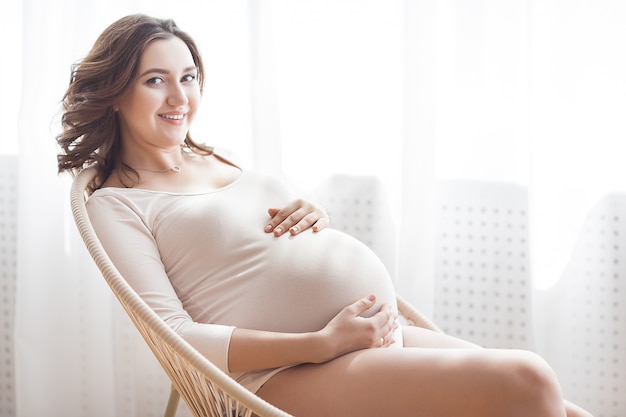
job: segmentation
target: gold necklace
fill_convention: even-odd
[[[180,172],[181,168],[181,167],[185,162],[185,158],[184,153],[181,153],[181,160],[178,164],[168,168],[160,170],[156,170],[145,168],[138,168],[130,167],[137,171],[143,171],[157,173],[162,173],[170,171],[176,172],[176,173]]]

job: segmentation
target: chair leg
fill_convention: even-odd
[[[172,386],[165,412],[164,417],[174,417],[176,413],[180,397],[180,396],[176,389]]]

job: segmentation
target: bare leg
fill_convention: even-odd
[[[417,327],[410,326],[403,328],[404,343],[406,347],[428,347],[451,348],[480,348],[479,346],[465,340],[428,331]],[[564,401],[565,408],[567,417],[593,417],[591,413],[568,401]]]
[[[565,401],[565,405],[566,413],[567,417],[593,417],[592,414],[578,406],[567,401]]]
[[[589,417],[580,413],[566,414],[555,377],[545,362],[530,352],[510,350],[488,350],[448,336],[421,330],[405,332],[405,344],[412,347],[401,349],[372,349],[354,352],[321,365],[303,365],[286,370],[276,375],[261,388],[257,394],[298,417],[315,416],[341,416],[378,417],[386,415],[397,415],[439,417],[462,415],[466,417]]]
[[[468,341],[445,334],[431,331],[429,330],[414,326],[403,326],[403,338],[405,347],[411,347],[422,348],[426,347],[437,348],[453,348],[480,349],[481,347]]]
[[[341,416],[378,417],[388,415],[398,415],[434,417],[454,416],[479,417],[566,417],[559,390],[554,377],[545,363],[530,352],[468,348],[446,349],[424,347],[396,349],[371,349],[354,352],[321,365],[303,365],[286,370],[273,377],[257,392],[261,397],[299,417],[314,416]],[[429,332],[421,336],[427,346],[435,341],[428,340]],[[433,334],[437,341],[447,340],[445,336]],[[457,347],[458,340],[451,339],[450,343]]]

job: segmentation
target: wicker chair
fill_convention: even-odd
[[[248,417],[254,415],[265,417],[286,417],[290,415],[263,400],[243,387],[194,349],[165,323],[137,294],[120,274],[107,255],[94,231],[86,210],[86,187],[96,174],[96,170],[92,167],[83,170],[75,177],[71,190],[71,206],[76,225],[88,250],[108,284],[172,382],[172,388],[165,412],[165,417],[174,416],[181,396],[195,417]],[[402,298],[398,296],[398,307],[402,316],[406,323],[439,331],[436,326]]]

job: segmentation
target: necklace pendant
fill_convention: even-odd
[[[173,166],[171,169],[171,171],[178,172],[180,171],[180,167],[178,166]]]

